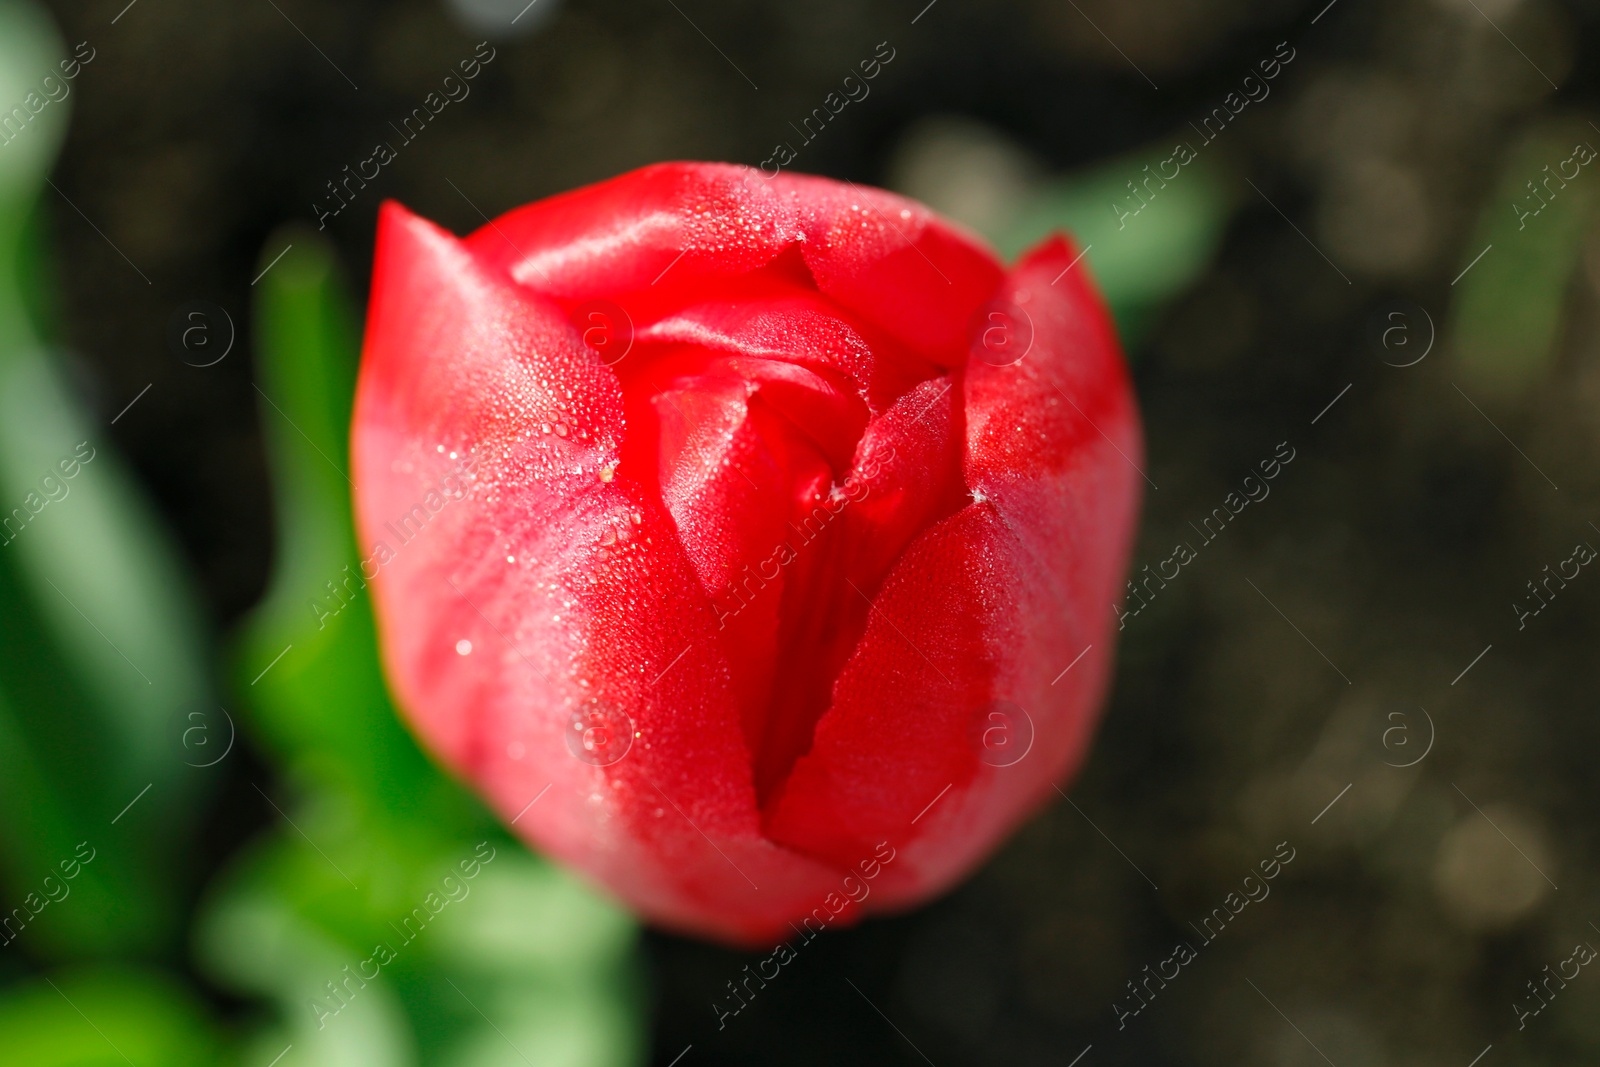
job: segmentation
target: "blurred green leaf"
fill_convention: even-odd
[[[376,1067],[407,1067],[416,1062],[414,1043],[395,992],[379,981],[347,994],[348,1004],[331,1017],[312,1008],[315,1003],[333,1003],[326,984],[342,977],[340,970],[364,957],[303,919],[286,896],[274,891],[282,882],[245,878],[237,883],[237,891],[208,911],[200,926],[199,953],[208,970],[234,989],[274,1001],[277,1021],[263,1029],[251,1043],[257,1052],[247,1062],[266,1063],[292,1044],[293,1049],[279,1064]]]
[[[461,1049],[481,1047],[486,1002],[509,1005],[492,1020],[498,1026],[537,1024],[538,1042],[567,1049],[583,1067],[623,1067],[639,1060],[642,990],[633,957],[637,930],[631,918],[570,876],[498,834],[480,845],[389,831],[385,823],[352,818],[360,809],[317,793],[295,818],[306,839],[280,833],[251,849],[218,885],[203,911],[196,947],[204,967],[232,988],[272,998],[282,1021],[269,1030],[294,1043],[305,1064],[452,1063]]]
[[[183,762],[183,714],[212,707],[194,594],[151,508],[69,390],[31,325],[24,281],[44,273],[29,233],[34,204],[67,119],[66,100],[50,103],[0,153],[0,751],[9,770],[0,783],[5,891],[18,897],[40,891],[40,883],[86,839],[98,854],[72,886],[73,898],[40,912],[37,927],[25,932],[36,951],[101,952],[154,949],[173,940],[180,887],[172,857],[186,846],[204,774]],[[0,92],[20,101],[55,64],[63,49],[47,23],[31,6],[0,2]],[[140,803],[115,825],[111,822],[137,796]]]
[[[268,595],[244,627],[236,659],[238,686],[255,707],[256,719],[276,749],[319,780],[345,783],[401,819],[425,816],[431,824],[485,825],[488,815],[432,766],[400,723],[382,675],[370,602],[359,580],[359,560],[353,530],[348,434],[357,360],[356,326],[329,246],[312,231],[292,228],[274,237],[263,252],[263,267],[288,248],[260,281],[256,312],[258,404],[272,472],[277,519],[276,561]],[[331,584],[350,600],[348,606],[332,616],[317,612],[312,600],[329,601]]]
[[[167,1067],[206,1067],[233,1062],[214,1027],[191,998],[172,981],[159,973],[114,969],[70,971],[13,986],[0,993],[0,1067],[125,1067],[129,1063]]]
[[[1054,231],[1064,230],[1074,235],[1129,345],[1137,341],[1162,305],[1195,279],[1215,254],[1234,205],[1227,188],[1225,166],[1201,147],[1199,157],[1178,170],[1177,176],[1163,183],[1155,177],[1147,188],[1145,165],[1155,174],[1159,163],[1173,155],[1173,145],[1164,143],[1043,183],[1004,233],[991,235],[1008,262]],[[1138,185],[1146,206],[1139,210],[1141,202],[1129,188],[1129,181]]]
[[[11,139],[0,145],[0,245],[8,254],[17,242],[17,235],[53,164],[67,130],[70,111],[69,96],[59,101],[44,101],[36,114],[26,105],[30,92],[41,100],[40,81],[46,74],[60,74],[56,64],[66,56],[66,50],[47,14],[38,5],[20,0],[0,0],[0,95],[8,114],[14,106],[23,106],[30,118],[25,125],[11,124]],[[17,266],[8,255],[2,270],[7,274]],[[10,276],[4,278],[8,290],[13,285]],[[8,324],[0,319],[0,330]]]
[[[588,980],[591,976],[610,969],[631,950],[636,938],[636,927],[621,909],[593,893],[560,868],[517,850],[506,849],[494,864],[486,867],[472,889],[473,907],[462,909],[458,919],[442,931],[434,950],[440,958],[460,970],[472,969],[511,980],[535,974],[546,974],[556,981]],[[538,922],[527,921],[530,914],[538,916]]]
[[[512,842],[485,809],[429,762],[400,723],[380,668],[374,623],[366,591],[353,583],[336,615],[314,609],[359,561],[353,533],[347,438],[356,363],[355,329],[330,248],[310,231],[293,229],[268,241],[256,312],[259,400],[278,508],[278,554],[269,594],[241,633],[234,674],[267,743],[287,760],[289,790],[272,802],[294,818],[243,853],[208,894],[195,946],[205,968],[231,987],[271,999],[278,1016],[251,1041],[251,1063],[294,1045],[279,1067],[301,1064],[400,1067],[416,1063],[488,1063],[506,1047],[493,1026],[512,1026],[526,1043],[577,1067],[622,1067],[641,1058],[641,988],[634,953],[636,926],[624,912]],[[481,841],[495,856],[469,879],[460,865],[474,858]],[[394,953],[375,978],[362,978],[380,943]],[[505,1012],[490,1025],[465,997]]]
[[[1527,132],[1510,150],[1463,257],[1482,256],[1460,280],[1451,320],[1454,357],[1469,390],[1491,401],[1516,398],[1547,375],[1554,361],[1570,281],[1600,198],[1600,157],[1582,167],[1569,163],[1566,170],[1578,176],[1563,181],[1560,164],[1573,158],[1575,145],[1587,145],[1592,155],[1600,139],[1588,124],[1576,119],[1546,120]]]
[[[437,1062],[447,1067],[526,1067],[529,1062],[551,1067],[597,1067],[635,1063],[642,1059],[636,1020],[615,998],[584,987],[571,987],[555,993],[543,988],[528,988],[509,984],[472,991],[465,986],[453,992],[474,1012],[481,1011],[494,1025],[478,1025],[463,1035]]]

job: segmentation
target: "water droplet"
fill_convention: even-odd
[[[456,641],[455,649],[458,655],[464,656],[469,655],[472,651],[473,646],[470,640],[464,638]]]

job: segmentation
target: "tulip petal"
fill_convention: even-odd
[[[1046,242],[1007,276],[980,242],[916,204],[875,189],[720,165],[666,163],[511,212],[461,241],[392,204],[383,210],[351,452],[362,536],[378,544],[370,580],[390,679],[417,732],[530,841],[582,870],[659,923],[740,942],[776,936],[808,913],[821,925],[925,898],[968,870],[1082,757],[1110,667],[1112,605],[1126,560],[1138,498],[1138,420],[1109,319],[1067,242]],[[997,700],[1027,718],[1027,746],[996,753],[989,743]],[[877,857],[871,898],[862,906],[841,897],[842,877]]]
[[[1113,640],[1109,622],[1127,557],[1138,496],[1139,437],[1136,412],[1105,309],[1082,276],[1051,285],[1073,261],[1071,246],[1056,238],[1024,258],[998,294],[1013,308],[1027,308],[1034,344],[1024,359],[1003,367],[971,362],[965,377],[966,451],[964,469],[972,503],[920,536],[894,566],[875,600],[865,633],[834,685],[833,705],[818,723],[811,751],[799,760],[765,822],[770,837],[798,851],[842,865],[886,840],[902,853],[873,902],[883,908],[920,898],[971,869],[1083,756],[1109,670]],[[985,731],[998,700],[1021,709],[1023,720],[1007,724],[1030,740],[1026,754],[1014,762],[985,748]]]
[[[678,309],[639,332],[640,340],[688,343],[705,349],[784,362],[836,379],[845,379],[876,415],[917,383],[939,374],[940,368],[904,349],[884,334],[856,320],[838,304],[813,289],[769,284],[760,293],[728,295]]]
[[[836,872],[773,845],[758,830],[750,767],[714,616],[657,494],[646,492],[616,467],[624,414],[620,387],[557,309],[482,267],[455,238],[390,204],[384,211],[352,444],[360,527],[364,540],[394,542],[372,583],[389,676],[414,725],[451,768],[474,781],[513,824],[537,796],[540,807],[517,827],[659,920],[680,928],[741,938],[770,935],[837,885]],[[392,525],[465,460],[472,462],[460,502],[447,501],[403,542]],[[573,741],[598,726],[613,742],[594,752]],[[539,430],[564,418],[566,436]]]
[[[785,251],[798,245],[816,288],[856,315],[928,359],[953,367],[963,360],[971,317],[998,285],[1003,273],[993,254],[976,237],[935,216],[927,207],[890,193],[801,176],[764,177],[758,170],[722,164],[663,163],[516,209],[473,234],[467,243],[483,260],[567,307],[601,297],[621,304],[637,324],[652,321],[718,283],[774,264]]]

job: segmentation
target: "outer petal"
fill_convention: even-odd
[[[937,217],[924,206],[886,192],[801,176],[765,177],[759,170],[722,164],[664,163],[519,208],[471,235],[467,244],[490,264],[528,286],[569,306],[601,297],[619,302],[640,325],[698,298],[708,287],[768,266],[790,272],[779,256],[796,245],[816,286],[834,301],[925,357],[953,366],[962,361],[969,320],[999,284],[1003,272],[993,254],[975,237]]]
[[[1008,279],[1000,295],[1031,319],[1034,345],[1020,362],[1001,368],[974,361],[966,368],[966,476],[973,503],[920,536],[891,571],[873,605],[866,632],[834,688],[834,705],[819,722],[811,751],[799,761],[767,821],[772,839],[825,860],[846,864],[885,839],[902,853],[867,906],[891,907],[921,899],[968,871],[1082,759],[1108,674],[1114,640],[1112,606],[1126,565],[1139,495],[1139,430],[1131,392],[1108,315],[1061,239],[1054,239],[1028,255]],[[1031,722],[1032,747],[1014,764],[982,746],[987,716],[995,699],[1013,702]],[[1011,721],[1012,741],[1025,740],[1026,724]]]
[[[619,385],[555,307],[481,263],[458,240],[391,203],[383,212],[352,444],[360,531],[380,570],[371,581],[390,679],[415,728],[447,764],[482,787],[497,810],[536,844],[596,877],[653,919],[682,928],[740,940],[771,935],[838,886],[838,873],[772,844],[760,833],[747,753],[712,612],[657,494],[643,491],[618,464],[624,409]],[[601,766],[623,743],[593,754],[572,742],[589,725],[624,726],[631,721],[634,738],[623,759]],[[436,491],[469,464],[460,500]]]

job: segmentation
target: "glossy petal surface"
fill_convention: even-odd
[[[977,241],[913,203],[874,189],[707,164],[662,164],[516,210],[461,240],[390,204],[383,213],[352,445],[358,509],[390,679],[418,734],[526,836],[666,925],[739,943],[778,936],[810,914],[813,926],[927,898],[969,870],[1083,758],[1110,667],[1113,613],[1136,514],[1140,442],[1132,396],[1108,317],[1065,241],[1047,242],[1008,275]],[[995,307],[1030,340],[1026,356],[1000,367],[970,356]],[[1029,734],[1025,756],[996,744],[994,709],[1020,708]]]

